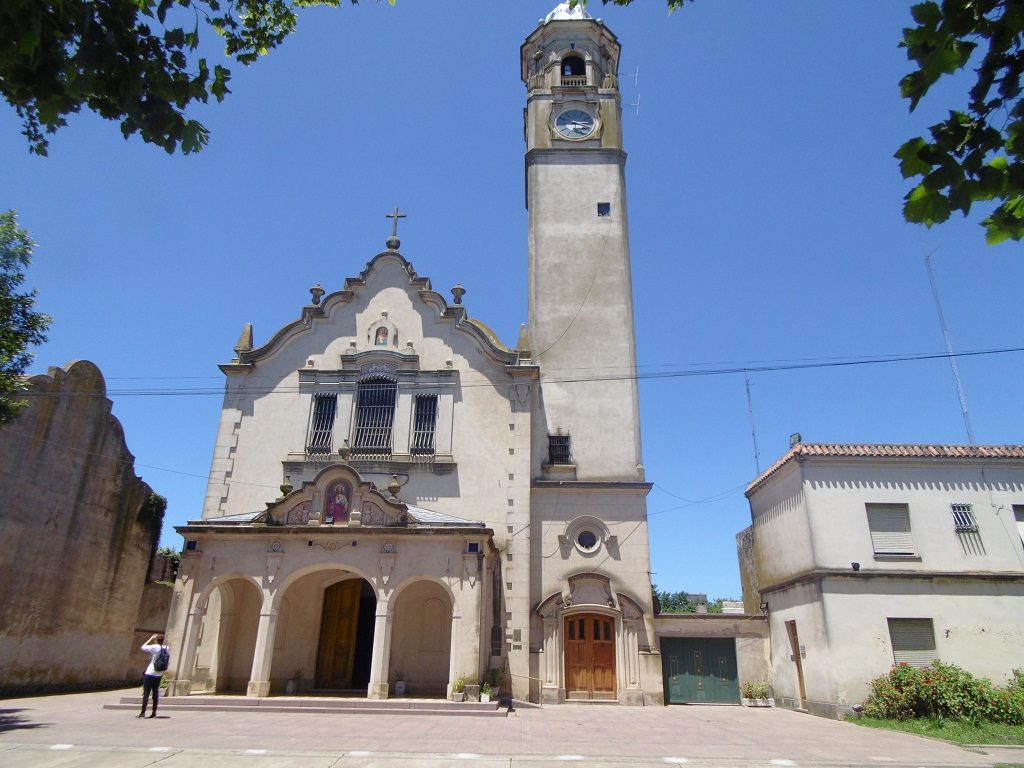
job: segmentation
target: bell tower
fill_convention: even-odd
[[[621,103],[617,75],[620,47],[616,36],[582,7],[562,3],[544,18],[521,46],[521,76],[527,88],[525,122],[529,268],[528,327],[531,352],[541,371],[541,400],[533,430],[533,476],[542,480],[643,481],[625,183],[626,156],[622,148]]]

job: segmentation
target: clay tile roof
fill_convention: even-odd
[[[946,445],[924,444],[810,444],[798,443],[748,485],[746,491],[748,495],[792,459],[804,457],[890,458],[963,459],[1024,459],[1024,445]]]

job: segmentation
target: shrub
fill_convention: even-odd
[[[920,718],[985,721],[1009,724],[1024,724],[1024,686],[1015,672],[1015,681],[1006,689],[994,688],[988,680],[975,678],[968,672],[956,666],[935,662],[932,667],[916,668],[903,664],[893,667],[890,673],[871,682],[871,692],[864,706],[864,714],[870,717],[901,720]]]
[[[741,686],[741,694],[743,698],[752,699],[767,699],[769,692],[769,686],[767,682],[744,681]]]

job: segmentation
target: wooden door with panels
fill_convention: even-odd
[[[566,698],[577,700],[611,700],[616,698],[615,653],[615,624],[613,618],[597,614],[575,614],[564,619],[565,682]]]
[[[315,682],[316,688],[339,690],[351,688],[357,636],[360,597],[362,588],[362,579],[349,579],[332,585],[325,590]]]

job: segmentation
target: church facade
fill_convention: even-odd
[[[644,472],[641,451],[618,68],[620,46],[613,33],[584,11],[562,4],[544,19],[521,46],[520,64],[527,95],[525,112],[529,306],[516,348],[505,346],[485,324],[467,314],[458,284],[447,300],[400,252],[398,208],[387,247],[333,293],[314,285],[299,318],[258,347],[247,325],[224,372],[225,395],[202,516],[177,529],[186,540],[166,634],[174,647],[171,692],[232,691],[257,696],[302,691],[355,692],[377,700],[397,695],[448,696],[457,681],[501,680],[516,699],[550,703],[572,700],[614,700],[628,704],[662,703],[662,673],[653,618]]]

